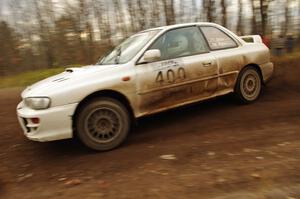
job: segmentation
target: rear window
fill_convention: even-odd
[[[201,27],[201,29],[207,40],[210,48],[213,50],[217,50],[231,48],[237,47],[237,43],[229,36],[225,33],[217,28],[208,26],[203,26],[205,27]]]

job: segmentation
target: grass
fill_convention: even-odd
[[[66,69],[61,67],[62,68],[55,68],[38,70],[34,71],[26,72],[20,74],[2,77],[0,80],[0,88],[17,87],[24,87],[32,84],[40,80],[44,79],[48,77],[59,73],[64,71]]]
[[[291,53],[287,54],[289,53],[284,54],[280,56],[272,56],[271,61],[276,63],[277,62],[288,62],[294,60],[299,60],[300,56],[300,50],[296,50],[298,51],[295,51]]]

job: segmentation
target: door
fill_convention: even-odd
[[[194,26],[171,29],[159,37],[148,49],[158,49],[161,53],[161,59],[158,61],[150,63],[142,63],[136,65],[137,79],[137,89],[140,112],[144,114],[155,112],[177,106],[211,96],[216,92],[218,81],[218,68],[217,63],[212,55],[210,55],[207,44],[203,36],[198,27]]]
[[[218,93],[225,93],[233,91],[238,74],[239,71],[243,64],[243,51],[239,47],[238,42],[229,35],[227,33],[216,27],[210,26],[201,26],[202,31],[207,40],[211,53],[217,60],[219,67]]]

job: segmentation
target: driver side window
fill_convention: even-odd
[[[149,49],[159,49],[161,52],[161,60],[172,59],[180,57],[193,55],[208,52],[208,48],[204,39],[201,33],[197,27],[184,27],[186,28],[181,28],[172,30],[167,32],[161,36],[160,37],[160,38],[155,41]]]

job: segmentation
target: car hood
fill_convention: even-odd
[[[86,66],[78,68],[68,68],[63,72],[40,81],[32,85],[27,87],[21,94],[22,98],[31,97],[37,97],[48,96],[48,93],[51,93],[53,90],[67,86],[71,86],[75,83],[96,75],[99,77],[99,75],[105,71],[109,70],[117,66],[115,65],[88,65],[90,66]]]

